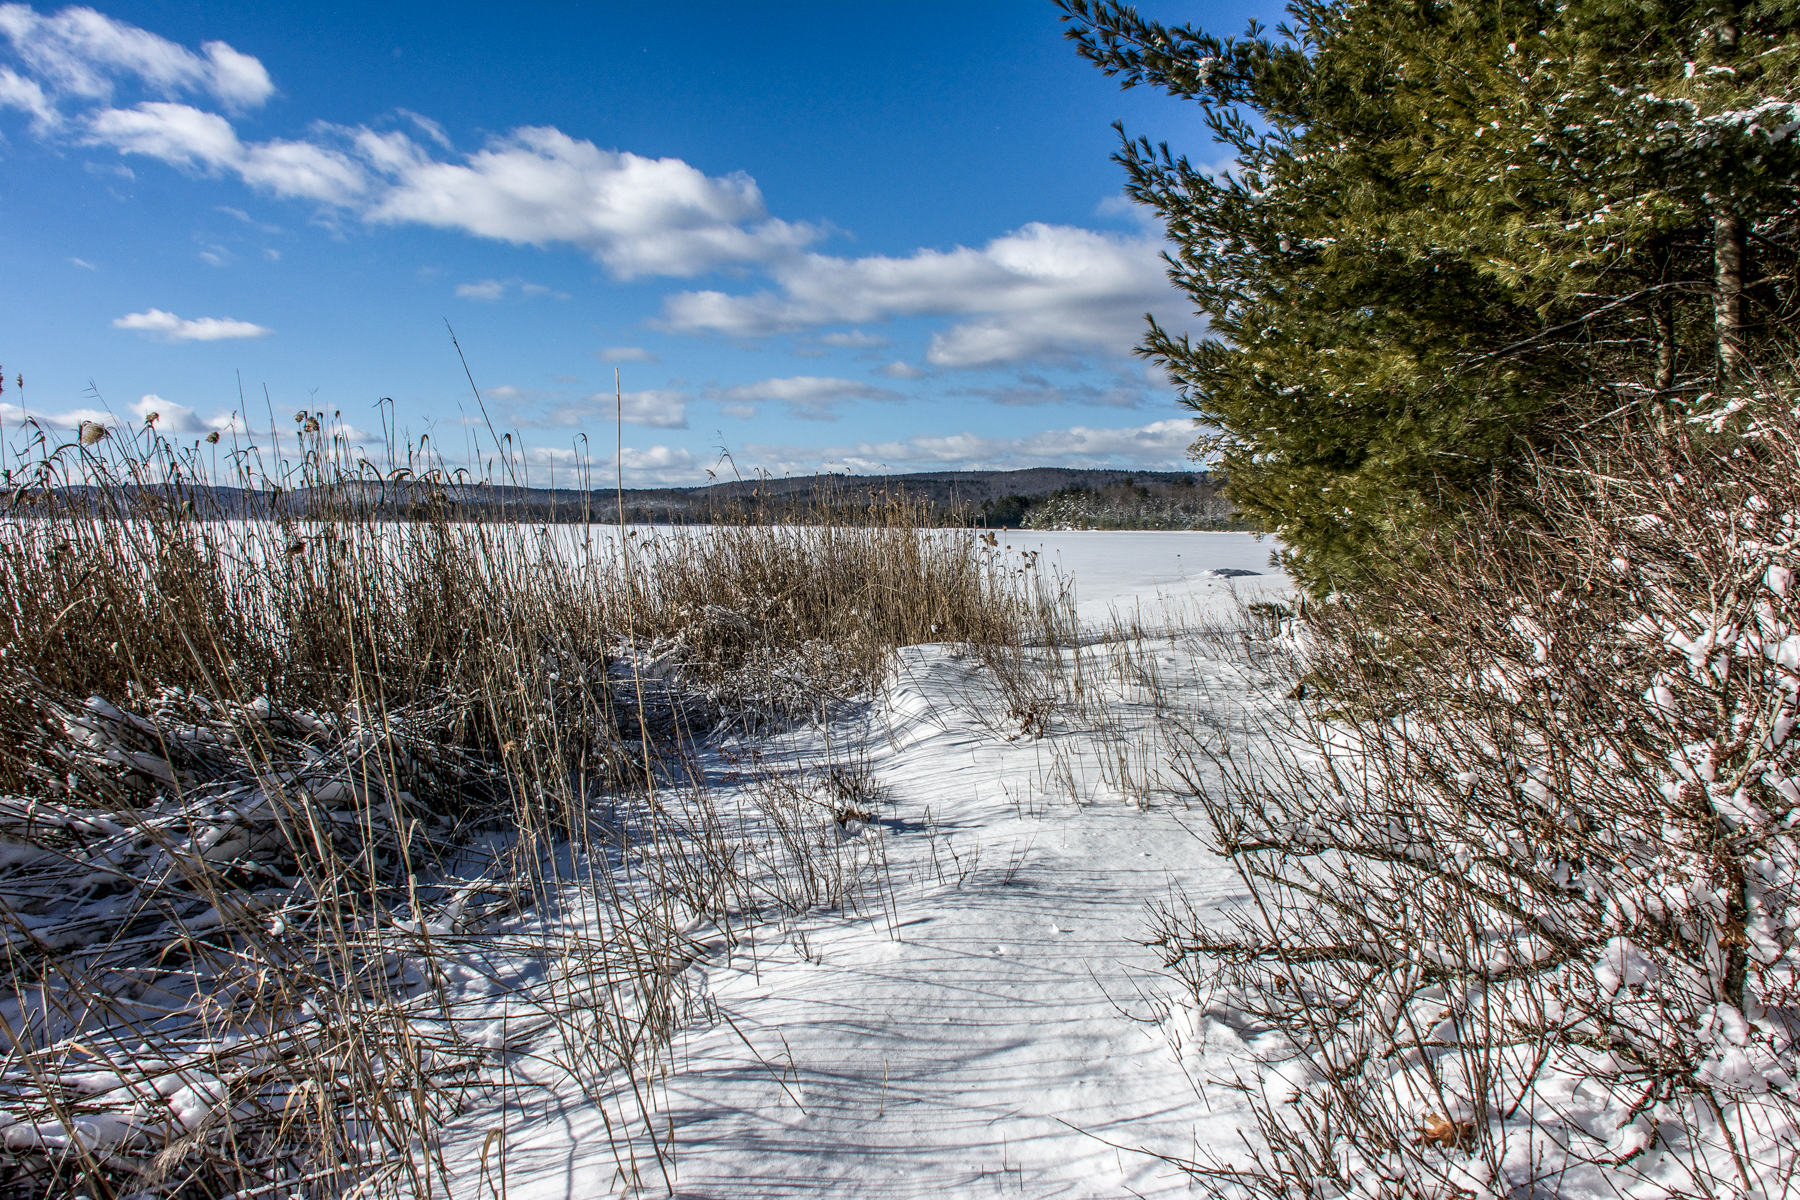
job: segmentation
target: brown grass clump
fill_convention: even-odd
[[[561,963],[525,1025],[561,1040],[571,1080],[607,1105],[664,1064],[661,1048],[689,1010],[677,964],[693,960],[692,921],[731,931],[741,922],[882,902],[868,890],[878,843],[845,840],[877,803],[857,768],[758,769],[761,842],[727,824],[685,774],[708,731],[818,717],[874,686],[895,647],[917,641],[1018,641],[1034,599],[903,501],[872,507],[858,524],[649,532],[451,521],[449,501],[468,481],[415,465],[390,478],[353,456],[317,414],[300,413],[295,469],[265,474],[251,447],[234,449],[229,490],[152,427],[58,443],[40,430],[10,471],[0,555],[0,1007],[0,1197],[152,1195],[167,1198],[422,1194],[448,1186],[438,1131],[471,1098],[505,1083],[508,1050],[471,1031],[448,981],[495,956]],[[620,1172],[634,1179],[664,1163],[668,1135],[650,1110],[616,1109]],[[403,476],[410,520],[395,520],[387,496]]]

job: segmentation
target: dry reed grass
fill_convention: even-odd
[[[695,1014],[681,975],[711,928],[729,944],[748,924],[883,905],[873,786],[858,763],[756,764],[753,812],[722,813],[695,765],[713,734],[826,715],[875,684],[895,647],[919,640],[1017,646],[1041,618],[1042,600],[903,499],[869,508],[856,526],[748,526],[613,538],[504,521],[458,525],[430,498],[466,484],[443,471],[405,472],[417,519],[396,522],[378,496],[387,479],[334,438],[323,414],[301,414],[294,468],[266,469],[249,446],[227,456],[229,480],[259,502],[304,490],[306,512],[267,521],[221,513],[199,442],[183,450],[146,428],[60,443],[41,430],[17,453],[0,538],[0,941],[0,1197],[270,1198],[446,1194],[454,1181],[437,1134],[472,1098],[513,1087],[532,1037],[610,1116],[621,1179],[648,1182],[666,1167],[674,1134],[655,1119],[655,1082],[671,1032]],[[513,1023],[493,1033],[494,1001],[471,1010],[460,998],[484,971]],[[528,988],[491,963],[557,963]]]

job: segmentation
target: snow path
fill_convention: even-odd
[[[1197,863],[1190,841],[1168,814],[1144,814],[1123,803],[1023,819],[1011,798],[1033,787],[1039,753],[1029,744],[998,742],[963,712],[940,713],[899,732],[909,740],[877,764],[897,810],[889,851],[899,917],[893,938],[879,922],[829,927],[811,939],[816,965],[794,955],[760,970],[715,973],[712,993],[766,1057],[791,1054],[802,1114],[733,1039],[708,1038],[690,1052],[688,1073],[676,1083],[682,1194],[696,1196],[919,1196],[984,1193],[1041,1196],[1117,1195],[1166,1189],[1170,1167],[1113,1149],[1093,1136],[1188,1155],[1195,1093],[1172,1056],[1162,1028],[1125,1020],[1114,1003],[1144,1013],[1126,971],[1148,974],[1158,964],[1131,940],[1142,932],[1144,902],[1171,888],[1213,895],[1233,889],[1215,863]],[[915,695],[936,696],[960,666],[937,654],[910,655]],[[927,809],[941,830],[937,870],[923,825]]]
[[[1190,1159],[1209,1145],[1237,1147],[1245,1113],[1235,1093],[1202,1084],[1244,1062],[1245,1045],[1221,1025],[1191,1016],[1144,938],[1150,902],[1184,893],[1202,913],[1242,895],[1239,880],[1185,830],[1200,817],[1167,794],[1144,810],[1103,786],[1090,739],[1064,730],[1044,740],[1008,740],[984,718],[979,666],[939,645],[908,649],[860,747],[884,793],[878,820],[886,852],[889,902],[853,918],[821,913],[797,931],[762,926],[753,942],[690,968],[721,1017],[689,1028],[678,1038],[673,1072],[654,1086],[657,1128],[673,1128],[672,1195],[697,1200],[827,1196],[902,1198],[951,1196],[1116,1197],[1191,1194],[1186,1175],[1146,1151]],[[564,1088],[546,1108],[534,1100],[508,1119],[505,1196],[517,1200],[621,1195],[619,1174],[600,1115],[579,1094]],[[1230,704],[1244,698],[1234,670],[1215,663],[1179,663],[1184,696]],[[1083,805],[1048,781],[1060,753],[1085,794],[1105,798]],[[666,1194],[656,1163],[639,1159],[644,1195]]]

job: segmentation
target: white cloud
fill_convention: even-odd
[[[396,110],[399,115],[408,119],[429,138],[445,150],[453,149],[453,144],[443,126],[435,120],[413,111],[403,108]]]
[[[205,112],[188,105],[165,102],[145,102],[132,110],[105,108],[91,118],[88,131],[95,143],[111,145],[124,153],[140,154],[178,165],[197,165],[214,170],[240,161],[244,150],[229,121],[217,114]]]
[[[153,92],[168,96],[183,92],[207,94],[234,112],[263,104],[275,89],[262,62],[218,40],[202,44],[203,56],[158,36],[85,7],[68,7],[51,16],[40,15],[27,4],[0,4],[0,34],[8,38],[17,57],[53,95],[105,101],[111,97],[116,80],[133,77]]]
[[[612,425],[620,417],[626,424],[659,429],[687,429],[686,405],[692,398],[686,393],[665,388],[617,394],[611,391],[594,392],[581,403],[561,407],[551,414],[550,422],[557,425],[586,428]]]
[[[128,314],[114,320],[111,324],[117,328],[153,334],[171,342],[261,338],[273,334],[273,329],[238,320],[207,317],[184,320],[172,313],[153,308],[144,312]]]
[[[688,395],[677,391],[655,389],[643,391],[622,393],[623,419],[626,423],[653,428],[684,429],[688,427],[685,411]],[[600,393],[591,398],[602,402],[612,398]]]
[[[765,380],[760,382],[710,391],[707,398],[730,403],[779,402],[787,405],[790,415],[800,419],[837,420],[834,406],[843,401],[860,399],[894,401],[906,399],[903,394],[870,384],[835,378],[800,376]]]
[[[265,101],[274,88],[260,62],[222,42],[206,42],[197,52],[82,7],[43,16],[24,4],[0,4],[0,34],[10,40],[18,69],[0,65],[0,105],[31,113],[41,137],[58,126],[78,141],[241,182],[276,197],[311,201],[376,224],[423,225],[516,244],[574,247],[623,280],[650,275],[692,276],[724,267],[766,268],[774,286],[747,295],[691,290],[665,300],[661,328],[749,338],[909,317],[950,317],[957,323],[932,335],[925,361],[940,368],[973,368],[1090,353],[1122,355],[1140,338],[1143,311],[1186,311],[1164,277],[1159,234],[1108,234],[1067,226],[1031,224],[978,248],[923,250],[904,256],[835,257],[807,251],[827,229],[770,216],[757,182],[742,171],[715,177],[684,161],[608,149],[550,127],[520,127],[460,156],[440,125],[405,110],[406,129],[317,125],[302,139],[245,141],[226,116],[178,99],[208,96],[227,113]],[[805,346],[873,351],[887,339],[858,328],[820,335]],[[112,103],[116,83],[135,78],[153,95],[128,106]],[[458,289],[467,298],[494,299],[491,279]],[[520,295],[555,294],[543,285],[512,280]],[[76,103],[87,110],[71,117],[58,107]]]
[[[978,396],[996,404],[1011,406],[1034,406],[1048,404],[1078,404],[1088,406],[1130,408],[1140,407],[1145,397],[1142,388],[1121,383],[1104,388],[1089,384],[1057,385],[1038,375],[1026,373],[1020,375],[1018,385],[1001,387],[972,387],[955,394]]]
[[[737,297],[716,291],[682,292],[666,299],[661,326],[674,331],[756,337],[842,322],[931,315],[964,316],[970,319],[934,336],[926,359],[942,367],[984,367],[1038,357],[1086,351],[1125,355],[1141,335],[1143,313],[1181,303],[1165,277],[1160,238],[1110,235],[1072,227],[1032,223],[979,249],[922,250],[904,258],[877,256],[851,259],[808,253],[775,263],[769,269],[781,289]]]
[[[204,434],[216,430],[224,432],[243,431],[247,427],[236,412],[223,412],[203,419],[191,408],[169,401],[155,394],[146,394],[128,408],[133,420],[124,420],[117,414],[102,409],[80,408],[54,414],[32,413],[31,417],[45,428],[74,431],[85,422],[93,422],[111,429],[142,425],[152,414],[156,414],[155,428],[164,435]],[[22,422],[27,414],[21,407],[8,403],[0,403],[0,422],[10,425]]]
[[[281,227],[259,221],[240,208],[223,205],[215,206],[215,210],[226,214],[265,233],[274,234],[282,232]]]
[[[659,361],[655,355],[641,347],[607,347],[598,352],[598,356],[603,362],[614,363],[640,362],[647,363],[655,363]]]
[[[1152,207],[1140,204],[1123,194],[1116,194],[1102,199],[1096,206],[1094,213],[1097,218],[1130,224],[1147,236],[1161,233],[1164,227],[1161,218]],[[1206,173],[1215,174],[1210,167]]]
[[[401,135],[387,135],[379,155],[366,133],[358,140],[366,157],[391,180],[390,186],[363,214],[371,222],[424,224],[518,244],[545,245],[564,243],[580,248],[622,280],[653,274],[688,276],[729,264],[765,262],[792,254],[821,235],[816,227],[769,218],[755,182],[742,172],[713,178],[677,158],[651,159],[627,152],[605,150],[549,127],[525,127],[495,140],[460,163],[432,160]]]
[[[29,419],[46,429],[74,431],[85,423],[92,422],[112,429],[118,427],[119,421],[116,415],[101,409],[79,408],[56,414],[29,412],[20,406],[9,403],[0,403],[0,422],[10,425],[21,423]]]
[[[728,403],[719,405],[719,410],[722,415],[740,419],[753,419],[760,410],[754,405]]]
[[[1188,447],[1197,435],[1193,419],[1175,418],[1142,426],[1105,429],[1082,427],[1045,431],[1018,438],[995,438],[963,433],[819,448],[747,444],[743,454],[767,469],[772,462],[790,470],[805,469],[803,463],[866,473],[895,468],[1013,469],[1048,465],[1084,468],[1183,469]]]
[[[519,295],[527,297],[550,296],[556,299],[569,299],[568,293],[557,291],[545,285],[514,278],[510,280],[499,280],[491,279],[457,285],[455,295],[460,298],[487,301],[497,301],[503,299],[510,290],[516,290]]]
[[[843,332],[838,332],[822,335],[815,340],[820,344],[833,347],[859,349],[871,349],[884,347],[890,344],[890,339],[866,333],[859,329]]]
[[[210,91],[231,110],[260,106],[274,92],[274,86],[266,70],[256,57],[243,54],[222,41],[213,41],[202,44],[211,66]]]
[[[927,375],[924,370],[902,361],[894,361],[876,369],[878,373],[887,377],[902,380],[916,380]]]
[[[647,448],[624,447],[617,461],[628,486],[659,485],[673,486],[703,482],[708,474],[705,468],[688,450],[658,444]],[[529,459],[535,465],[549,466],[559,470],[571,469],[598,476],[616,469],[613,456],[594,456],[578,448],[534,447],[529,452]]]
[[[71,257],[68,261],[73,265],[80,268],[91,271],[97,271],[99,268],[94,264],[78,257]]]
[[[699,465],[687,450],[660,445],[646,449],[624,448],[619,458],[627,472],[663,472],[680,471],[689,478]]]
[[[498,301],[503,297],[506,285],[498,280],[489,279],[480,282],[459,284],[454,291],[458,298],[488,301]]]
[[[108,145],[123,153],[153,157],[173,165],[195,167],[211,173],[233,172],[251,186],[288,198],[308,199],[347,206],[369,187],[364,169],[344,153],[303,141],[274,140],[250,144],[242,143],[226,118],[182,104],[146,101],[131,109],[102,109],[87,121],[86,143]]]
[[[236,412],[219,413],[207,418],[201,418],[194,409],[167,400],[155,394],[147,394],[131,406],[131,411],[141,424],[154,413],[158,416],[154,427],[163,435],[205,434],[216,430],[222,432],[242,431],[246,428]]]
[[[52,106],[37,82],[20,76],[8,68],[0,67],[0,107],[14,108],[32,114],[35,128],[40,131],[46,131],[60,123],[60,115]]]

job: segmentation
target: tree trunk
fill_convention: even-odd
[[[1665,293],[1656,299],[1652,314],[1657,348],[1657,363],[1654,386],[1657,391],[1665,391],[1673,386],[1675,372],[1676,350],[1674,327],[1673,300]]]
[[[1656,391],[1663,392],[1673,387],[1677,349],[1675,340],[1674,299],[1670,292],[1664,291],[1657,294],[1653,300],[1651,316],[1657,357],[1656,371],[1653,385]],[[1671,278],[1671,253],[1667,239],[1658,238],[1652,245],[1651,252],[1656,284],[1667,285]]]
[[[1714,215],[1715,291],[1715,324],[1720,375],[1725,381],[1737,378],[1743,364],[1743,310],[1745,234],[1742,219],[1734,212],[1720,208]]]
[[[1719,372],[1722,381],[1729,382],[1739,376],[1743,361],[1743,309],[1745,236],[1742,218],[1723,198],[1714,210],[1715,318]],[[1739,40],[1737,1],[1720,0],[1712,15],[1716,17],[1715,33],[1719,58],[1735,59]]]

